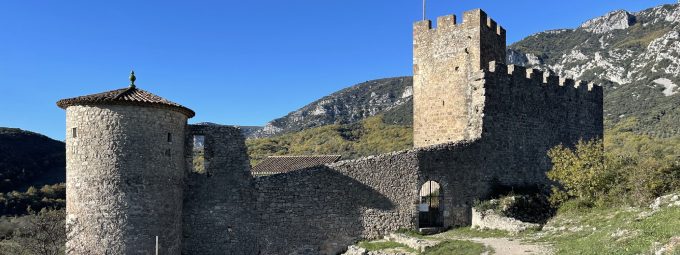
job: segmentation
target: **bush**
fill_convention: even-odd
[[[64,254],[64,246],[66,241],[65,214],[65,210],[52,210],[44,209],[37,213],[30,211],[31,214],[23,217],[24,219],[23,224],[13,232],[12,236],[9,240],[10,244],[3,245],[0,252],[8,254],[38,254],[51,255]]]
[[[593,202],[603,194],[608,193],[611,184],[615,182],[616,176],[615,171],[605,163],[605,155],[602,141],[598,140],[591,141],[579,141],[573,150],[562,145],[559,145],[549,151],[548,154],[553,164],[552,169],[546,174],[550,180],[558,182],[561,186],[556,186],[552,187],[553,192],[550,200],[552,204],[559,204],[566,201],[569,198],[577,198],[586,201]]]
[[[11,215],[15,215],[15,216],[28,214],[28,209],[40,210],[44,208],[52,208],[59,209],[65,207],[65,184],[61,183],[60,184],[46,185],[39,189],[31,187],[25,192],[14,191],[6,193],[0,193],[0,215],[8,216]]]
[[[558,183],[552,189],[550,200],[551,204],[558,205],[570,199],[578,199],[579,206],[601,206],[624,202],[633,205],[645,205],[658,196],[680,189],[680,139],[674,138],[669,139],[657,138],[625,132],[619,132],[615,130],[608,132],[607,140],[580,141],[573,149],[560,145],[550,150],[548,154],[553,163],[553,167],[548,173],[548,178]]]

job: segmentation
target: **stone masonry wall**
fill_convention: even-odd
[[[470,225],[471,207],[475,199],[485,199],[499,192],[515,191],[515,192],[544,190],[550,183],[545,174],[552,167],[546,152],[551,148],[560,144],[571,146],[581,139],[586,140],[603,136],[602,88],[598,86],[569,80],[560,80],[559,77],[544,75],[536,70],[526,70],[521,67],[492,63],[489,70],[481,70],[474,73],[469,83],[472,89],[484,95],[483,102],[479,104],[483,118],[481,125],[483,129],[480,138],[469,141],[425,147],[419,149],[419,170],[422,179],[440,182],[443,197],[442,206],[442,216],[446,226]]]
[[[502,151],[491,158],[481,160],[499,162],[499,164],[489,163],[489,168],[494,174],[500,184],[511,186],[519,186],[538,183],[548,184],[545,173],[552,167],[546,151],[559,144],[570,146],[582,139],[603,138],[603,95],[601,87],[583,82],[546,75],[537,70],[527,70],[523,67],[492,62],[483,76],[486,100],[484,104],[483,137],[486,151]]]
[[[227,126],[213,125],[190,125],[187,134],[186,160],[187,178],[185,189],[183,217],[183,254],[257,254],[258,245],[255,206],[255,197],[247,151],[242,133],[239,128]],[[207,166],[204,173],[193,172],[192,159],[193,135],[201,135],[205,137],[204,146],[205,150],[204,155]]]
[[[348,161],[344,161],[322,167],[300,170],[289,173],[256,178],[255,184],[257,191],[257,212],[259,216],[259,235],[262,254],[335,254],[359,239],[380,237],[401,228],[415,229],[417,216],[416,208],[418,195],[417,155],[413,150]]]
[[[180,254],[182,197],[184,172],[184,134],[187,116],[175,111],[149,107],[113,105],[109,106],[69,106],[66,111],[67,187],[66,206],[69,241],[66,245],[68,254],[153,254],[155,247],[155,237],[159,236],[161,254]],[[174,138],[168,142],[168,132]]]
[[[413,35],[414,67],[414,147],[421,147],[464,140],[471,140],[481,136],[481,119],[480,110],[477,106],[482,96],[468,85],[472,75],[477,71],[487,66],[489,61],[497,61],[501,62],[505,60],[505,30],[499,26],[481,10],[474,10],[463,13],[463,24],[456,24],[456,17],[452,15],[440,17],[437,22],[437,28],[433,29],[429,20],[421,21],[414,24]]]

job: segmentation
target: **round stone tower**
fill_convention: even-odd
[[[66,246],[67,254],[155,254],[157,236],[159,243],[159,254],[180,254],[182,235],[182,213],[184,169],[184,148],[187,119],[196,115],[192,110],[137,88],[134,84],[134,72],[129,87],[102,93],[61,100],[56,103],[59,107],[66,110],[66,158],[67,162],[66,185],[67,194],[66,203],[68,240]]]

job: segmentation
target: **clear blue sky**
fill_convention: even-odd
[[[323,1],[301,0],[187,1],[35,1],[7,0],[0,3],[0,126],[16,127],[41,133],[62,141],[64,135],[64,111],[55,106],[58,99],[112,90],[127,86],[128,73],[133,67],[137,74],[139,87],[189,107],[198,113],[191,123],[207,121],[225,124],[248,125],[262,125],[318,98],[353,84],[373,79],[411,74],[412,22],[421,18],[421,0],[349,0]],[[460,15],[464,10],[481,8],[507,29],[509,43],[543,30],[575,27],[586,20],[616,9],[636,11],[664,3],[675,3],[675,0],[663,0],[479,1],[458,1],[428,0],[428,15],[430,19],[451,13]]]

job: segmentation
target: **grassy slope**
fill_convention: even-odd
[[[639,218],[640,213],[652,211],[647,208],[597,208],[585,210],[573,210],[559,213],[556,217],[552,219],[548,226],[559,231],[543,231],[527,234],[528,238],[535,238],[539,241],[547,241],[554,244],[558,254],[646,254],[651,252],[654,244],[660,245],[668,243],[672,236],[680,236],[680,206],[662,209],[647,218]]]
[[[250,139],[246,141],[250,158],[253,165],[270,155],[299,155],[322,154],[333,154],[342,155],[343,160],[407,149],[412,147],[412,128],[406,126],[389,124],[385,124],[382,116],[375,116],[354,124],[328,125],[287,134],[270,138]]]

